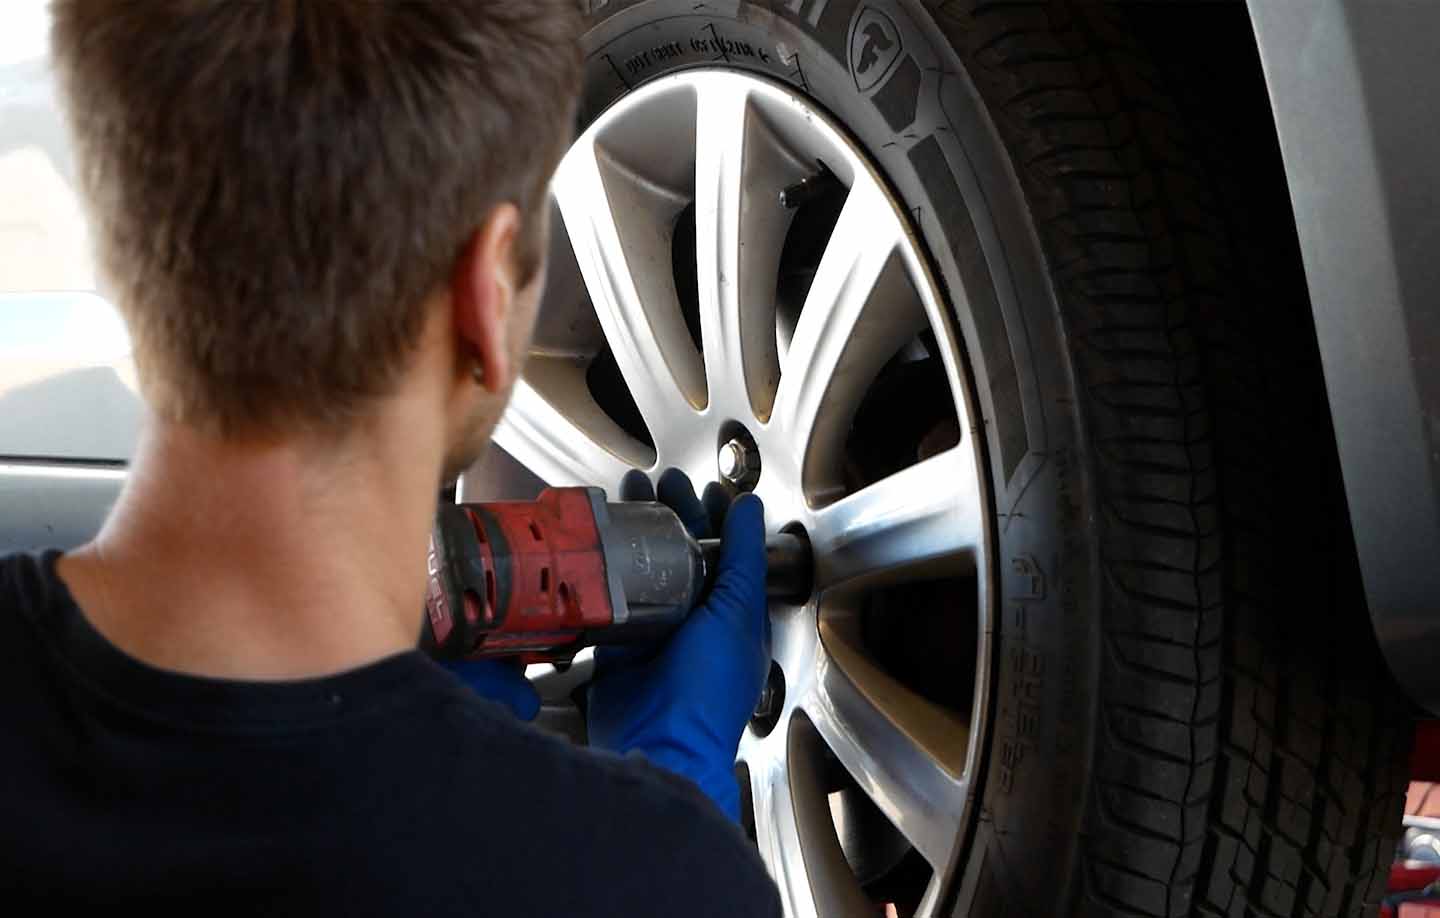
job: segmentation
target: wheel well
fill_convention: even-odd
[[[1261,249],[1271,271],[1270,287],[1279,294],[1308,339],[1315,338],[1314,324],[1284,164],[1255,35],[1244,0],[1160,0],[1125,0],[1123,4],[1140,43],[1148,50],[1167,83],[1166,87],[1199,143],[1193,152],[1204,164],[1218,198],[1223,202],[1226,221],[1236,228],[1242,218],[1251,228],[1242,234]],[[1313,366],[1315,385],[1324,386],[1316,347],[1306,345],[1316,356]]]
[[[1254,29],[1244,0],[1219,2],[1183,0],[1125,0],[1123,4],[1138,39],[1158,65],[1167,91],[1190,130],[1193,157],[1200,162],[1212,186],[1207,193],[1218,205],[1228,232],[1237,241],[1244,281],[1254,292],[1253,310],[1269,313],[1262,326],[1270,331],[1283,330],[1288,341],[1283,358],[1270,360],[1269,374],[1285,373],[1284,388],[1305,396],[1314,440],[1304,445],[1310,460],[1329,470],[1335,489],[1343,492],[1338,454],[1304,266],[1283,158]],[[1347,540],[1351,524],[1344,522]]]

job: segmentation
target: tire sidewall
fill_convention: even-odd
[[[1093,520],[1070,365],[1044,258],[1013,165],[963,65],[921,4],[900,0],[792,0],[773,9],[745,3],[696,3],[691,0],[591,0],[581,128],[629,91],[669,73],[699,67],[720,67],[762,75],[808,97],[852,135],[904,203],[951,309],[977,402],[971,416],[981,418],[989,483],[992,590],[982,626],[990,632],[990,694],[981,718],[980,764],[972,788],[979,802],[957,848],[962,861],[951,905],[955,914],[1060,914],[1073,894],[1096,725],[1100,640]]]

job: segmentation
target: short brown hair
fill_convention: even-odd
[[[165,416],[230,432],[299,426],[344,426],[367,398],[387,392],[419,338],[426,298],[446,280],[463,245],[493,205],[513,201],[525,217],[518,266],[527,277],[542,260],[545,192],[550,173],[571,136],[580,69],[576,0],[53,0],[52,52],[67,101],[82,185],[90,209],[99,262],[131,331],[142,382],[153,407]]]

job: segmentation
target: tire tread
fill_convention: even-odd
[[[1313,424],[1315,392],[1300,393],[1294,380],[1259,399],[1268,360],[1247,319],[1267,291],[1253,272],[1238,271],[1246,243],[1208,171],[1210,144],[1199,144],[1161,74],[1115,8],[1097,3],[949,2],[939,4],[935,18],[967,65],[1010,151],[1043,243],[1068,338],[1087,439],[1094,447],[1105,607],[1101,715],[1075,912],[1098,915],[1346,916],[1372,914],[1397,829],[1409,736],[1403,706],[1373,653],[1352,652],[1370,641],[1363,603],[1348,583],[1306,591],[1323,613],[1317,625],[1288,614],[1269,546],[1287,535],[1264,509],[1293,464],[1276,429],[1273,406],[1304,397]],[[1318,557],[1351,557],[1350,546],[1331,541]]]

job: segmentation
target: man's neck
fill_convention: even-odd
[[[325,449],[287,441],[234,443],[163,423],[151,427],[134,461],[126,487],[99,538],[62,559],[59,570],[92,624],[120,649],[152,665],[181,672],[225,678],[267,680],[317,676],[353,668],[415,646],[423,594],[426,545],[436,499],[440,448],[418,431],[389,443],[396,455],[385,455],[384,438]]]

